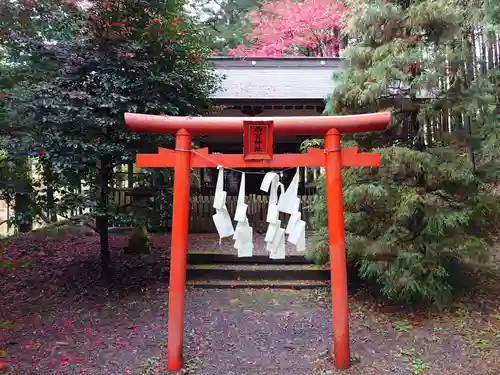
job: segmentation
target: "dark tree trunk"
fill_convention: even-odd
[[[494,60],[494,35],[491,35],[491,32],[488,36],[487,34],[488,52],[488,70],[492,70],[493,69],[495,65]]]
[[[77,174],[77,185],[76,185],[78,196],[81,197],[82,195],[83,190],[82,189],[82,178],[80,170]],[[77,211],[79,215],[83,215],[83,208],[80,206],[77,210]]]
[[[442,112],[442,121],[441,125],[442,133],[448,133],[450,132],[449,119],[449,113],[447,108],[444,108]]]
[[[100,163],[99,176],[99,187],[98,191],[99,199],[99,210],[96,219],[96,228],[100,236],[100,245],[102,269],[106,272],[109,268],[110,262],[110,257],[108,235],[109,220],[108,219],[108,188],[109,178],[111,170],[110,165],[110,156],[103,156]]]
[[[25,159],[19,162],[19,173],[20,177],[17,190],[14,196],[14,209],[16,217],[16,222],[19,232],[25,233],[31,231],[33,228],[32,197],[32,188],[29,171],[30,165],[27,159]]]
[[[54,179],[52,170],[51,165],[47,163],[44,167],[45,180],[47,189],[47,216],[50,223],[57,222],[57,215],[55,211],[54,187],[53,185]]]
[[[474,54],[474,33],[471,29],[470,34],[466,36],[467,48],[467,54],[465,71],[466,87],[470,87],[471,83],[474,79],[474,68],[473,64]],[[467,136],[466,148],[468,161],[475,172],[475,156],[474,151],[472,145],[472,137],[474,132],[472,120],[470,116],[464,114],[464,125]],[[482,53],[481,58],[481,70],[483,73],[486,71],[485,50],[485,45],[486,44],[482,43],[481,50]],[[485,41],[481,39],[482,42]]]
[[[18,223],[18,228],[19,232],[24,233],[32,231],[33,224],[31,212],[31,198],[29,192],[24,192],[22,193],[15,193],[15,210],[16,220]],[[17,217],[21,217],[22,219],[18,221]]]
[[[305,195],[306,193],[306,169],[307,168],[303,167],[301,168],[300,169],[299,188],[299,194],[301,195]]]
[[[413,148],[417,150],[422,151],[425,149],[424,132],[422,130],[422,125],[418,120],[418,111],[413,111],[410,115],[410,123],[411,133],[413,137]]]
[[[487,48],[486,34],[482,32],[480,40],[481,46],[481,72],[482,74],[486,74],[488,68],[487,63]],[[474,33],[471,34],[474,35]]]

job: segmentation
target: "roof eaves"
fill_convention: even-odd
[[[227,57],[211,57],[209,60],[215,68],[247,68],[251,67],[256,68],[335,68],[339,67],[343,59],[335,57],[298,57],[294,56],[278,57]]]

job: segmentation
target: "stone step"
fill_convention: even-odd
[[[271,289],[312,289],[328,287],[330,285],[329,281],[315,280],[192,280],[187,282],[187,286],[198,288],[213,289],[245,288],[264,289],[270,288]]]
[[[190,264],[244,264],[310,264],[310,262],[305,258],[303,254],[299,254],[287,255],[285,259],[270,259],[268,255],[254,255],[253,257],[243,258],[238,258],[236,254],[216,252],[217,251],[201,251],[189,250],[187,261]]]
[[[187,280],[194,280],[267,280],[328,280],[330,275],[329,268],[310,264],[189,264],[187,267]]]

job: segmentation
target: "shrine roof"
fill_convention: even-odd
[[[332,75],[335,70],[339,69],[342,59],[338,58],[310,57],[251,57],[247,58],[233,57],[213,57],[209,59],[217,72],[223,76],[222,89],[215,94],[213,100],[239,100],[258,99],[262,100],[293,99],[323,100],[333,89],[333,82]]]

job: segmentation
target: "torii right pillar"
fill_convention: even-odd
[[[326,195],[328,226],[329,250],[331,281],[332,312],[333,340],[335,362],[336,368],[347,369],[350,364],[350,353],[349,334],[347,278],[344,221],[342,186],[342,178],[341,174],[342,168],[340,133],[337,129],[330,129],[325,136],[324,143],[326,178]]]

